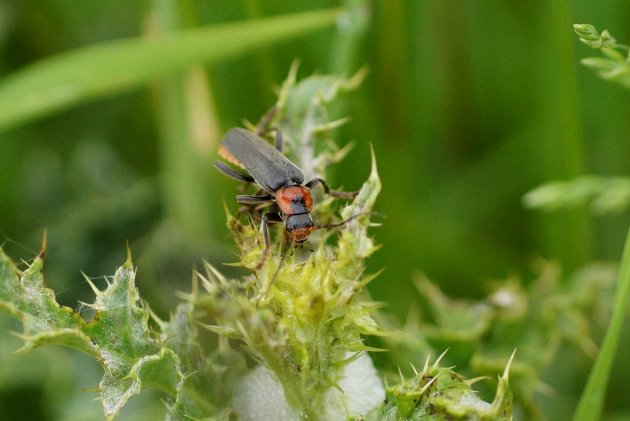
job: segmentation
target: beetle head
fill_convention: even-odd
[[[311,232],[315,229],[313,221],[308,213],[293,215],[288,215],[285,221],[285,226],[287,231],[290,235],[293,242],[299,243],[303,243],[308,239]]]

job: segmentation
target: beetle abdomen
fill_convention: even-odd
[[[240,163],[249,173],[260,187],[270,192],[274,192],[284,186],[303,183],[304,175],[300,169],[266,141],[255,134],[246,130],[238,128],[233,128],[223,138],[221,145],[227,152],[231,158],[225,158],[236,164]]]

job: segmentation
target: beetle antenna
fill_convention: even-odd
[[[260,135],[261,134],[263,134],[268,127],[270,123],[275,116],[278,111],[278,107],[275,105],[269,109],[257,124],[255,128],[256,128],[256,133]]]
[[[352,220],[355,219],[363,214],[364,213],[359,213],[355,215],[354,215],[347,219],[340,222],[334,223],[329,224],[317,225],[313,228],[316,230],[320,229],[337,228],[342,226],[346,224]]]

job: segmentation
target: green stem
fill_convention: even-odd
[[[630,295],[630,230],[626,238],[619,279],[615,306],[610,325],[605,336],[602,347],[592,370],[573,419],[575,421],[599,420],[602,410],[609,376],[621,333],[625,313],[627,308]]]

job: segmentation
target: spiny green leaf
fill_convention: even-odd
[[[53,292],[44,286],[42,270],[44,261],[42,257],[36,257],[25,271],[20,272],[0,248],[0,308],[23,320],[24,332],[19,335],[24,341],[23,351],[45,345],[62,345],[87,353],[100,363],[105,372],[99,388],[106,416],[115,416],[130,397],[140,392],[143,387],[157,387],[170,396],[173,402],[177,401],[183,377],[178,356],[162,344],[148,325],[149,312],[140,299],[134,282],[135,270],[129,261],[119,269],[104,291],[97,291],[95,303],[87,305],[95,310],[92,321],[86,321],[69,308],[61,306],[57,303]]]
[[[512,394],[508,381],[508,376],[511,363],[514,357],[513,353],[500,378],[495,397],[492,403],[488,403],[480,399],[471,387],[470,383],[451,369],[440,367],[439,362],[440,358],[430,366],[428,358],[422,371],[415,371],[414,376],[409,379],[401,378],[401,383],[387,388],[387,399],[385,405],[367,415],[367,421],[391,421],[406,420],[410,421],[433,420],[451,420],[456,421],[476,420],[483,421],[512,420]]]

